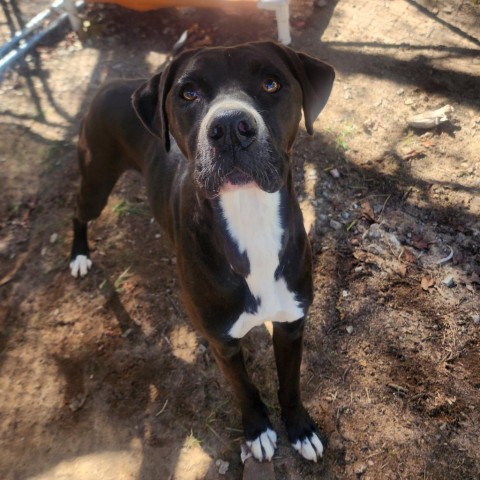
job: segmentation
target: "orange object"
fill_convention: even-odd
[[[148,11],[162,8],[181,7],[206,8],[219,8],[232,7],[249,9],[254,8],[264,9],[274,11],[276,16],[279,41],[287,45],[291,42],[289,22],[289,0],[84,0],[88,3],[111,3],[120,5],[138,11]]]
[[[161,8],[182,7],[207,8],[220,8],[228,6],[234,6],[244,8],[252,8],[257,6],[257,0],[100,0],[86,0],[87,3],[111,3],[120,5],[138,11],[147,11]]]

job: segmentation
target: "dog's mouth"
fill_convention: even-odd
[[[271,193],[280,189],[284,182],[285,167],[288,163],[288,158],[273,154],[274,150],[267,145],[263,150],[247,151],[220,152],[210,149],[197,151],[195,173],[195,180],[207,197],[214,198],[223,191],[255,186],[266,192]]]
[[[223,187],[229,189],[246,186],[255,183],[255,181],[252,175],[242,170],[237,167],[233,169],[230,173],[225,176],[223,183]]]

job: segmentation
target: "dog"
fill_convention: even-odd
[[[219,368],[230,382],[240,407],[246,442],[257,461],[272,460],[278,439],[258,390],[250,380],[244,365],[241,340],[253,327],[273,321],[273,344],[279,383],[278,396],[282,416],[290,443],[306,459],[316,461],[322,456],[323,448],[317,427],[302,404],[300,392],[300,370],[305,319],[313,298],[311,249],[294,189],[289,158],[303,112],[307,132],[313,134],[313,123],[327,102],[335,76],[333,68],[322,61],[273,42],[257,42],[230,47],[218,47],[187,50],[174,58],[165,69],[148,80],[118,81],[103,87],[93,100],[82,124],[78,147],[81,181],[73,223],[73,239],[70,268],[73,276],[84,276],[92,266],[87,239],[88,222],[99,216],[117,179],[129,168],[143,173],[153,215],[170,239],[175,252],[185,307],[194,326],[208,341]]]

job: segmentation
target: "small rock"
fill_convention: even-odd
[[[204,345],[200,344],[199,344],[196,351],[197,355],[203,355],[207,350],[207,349]]]
[[[344,220],[348,220],[351,216],[350,212],[346,211],[343,211],[341,215]]]
[[[56,242],[58,239],[58,235],[57,233],[53,233],[52,235],[51,233],[50,239],[50,243],[52,244],[56,243]]]
[[[354,471],[356,475],[360,475],[364,474],[367,470],[367,466],[365,464],[361,463],[357,463],[356,465],[355,463]]]
[[[474,323],[474,324],[479,325],[480,323],[480,315],[478,314],[472,314],[472,316],[471,317]]]
[[[220,475],[225,475],[228,470],[229,466],[229,462],[227,462],[222,460],[218,460],[217,459],[216,464],[218,468],[218,471]]]
[[[330,219],[330,227],[335,230],[340,230],[342,228],[342,224],[341,223],[337,221],[332,219],[331,221]]]
[[[134,329],[133,328],[129,328],[123,332],[121,336],[123,337],[121,338],[127,338],[133,333]]]
[[[349,335],[353,334],[354,328],[352,325],[348,325],[346,328],[346,330]]]
[[[396,93],[398,94],[396,95],[403,96],[405,92],[403,88],[400,88]]]
[[[448,5],[450,6],[447,6],[442,9],[444,13],[450,14],[453,13],[454,10],[452,6]]]
[[[339,173],[338,169],[334,168],[335,169],[330,170],[330,172],[329,172],[332,177],[336,179],[340,178],[340,171]]]
[[[355,267],[354,271],[356,272],[354,273],[359,273],[363,271],[363,266],[359,266]]]
[[[454,277],[452,274],[450,274],[445,277],[444,278],[441,282],[443,285],[449,288],[452,288],[457,285],[456,284]]]
[[[328,191],[324,190],[321,193],[322,197],[327,200],[330,200],[332,196]]]
[[[400,249],[402,245],[401,244],[401,243],[395,235],[391,233],[391,234],[388,235],[388,239],[391,245],[395,247],[396,249]]]
[[[45,256],[47,252],[47,248],[45,247],[43,247],[41,251],[41,256]]]
[[[368,232],[368,236],[373,239],[379,238],[381,237],[383,233],[379,224],[377,223],[372,223],[374,224],[370,225]]]
[[[384,207],[383,204],[375,204],[373,207],[374,216],[375,215],[379,215],[382,211]]]

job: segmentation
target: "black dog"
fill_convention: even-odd
[[[74,276],[85,275],[91,265],[87,240],[87,222],[99,216],[116,181],[125,170],[132,168],[142,172],[146,181],[149,200],[156,219],[168,234],[174,246],[186,307],[195,326],[208,340],[220,368],[231,383],[241,408],[245,437],[254,457],[259,460],[272,459],[277,438],[257,389],[250,381],[244,365],[240,340],[250,329],[269,320],[273,322],[273,342],[279,381],[279,402],[290,442],[306,459],[315,461],[322,456],[323,448],[315,425],[302,405],[299,388],[304,322],[313,296],[310,248],[293,184],[289,158],[303,109],[307,131],[312,134],[312,124],[326,103],[332,87],[335,72],[329,65],[280,45],[267,42],[224,48],[199,49],[185,52],[172,61],[167,68],[147,81],[117,82],[104,87],[94,99],[82,125],[79,148],[79,156],[82,179],[74,224],[71,271]]]

